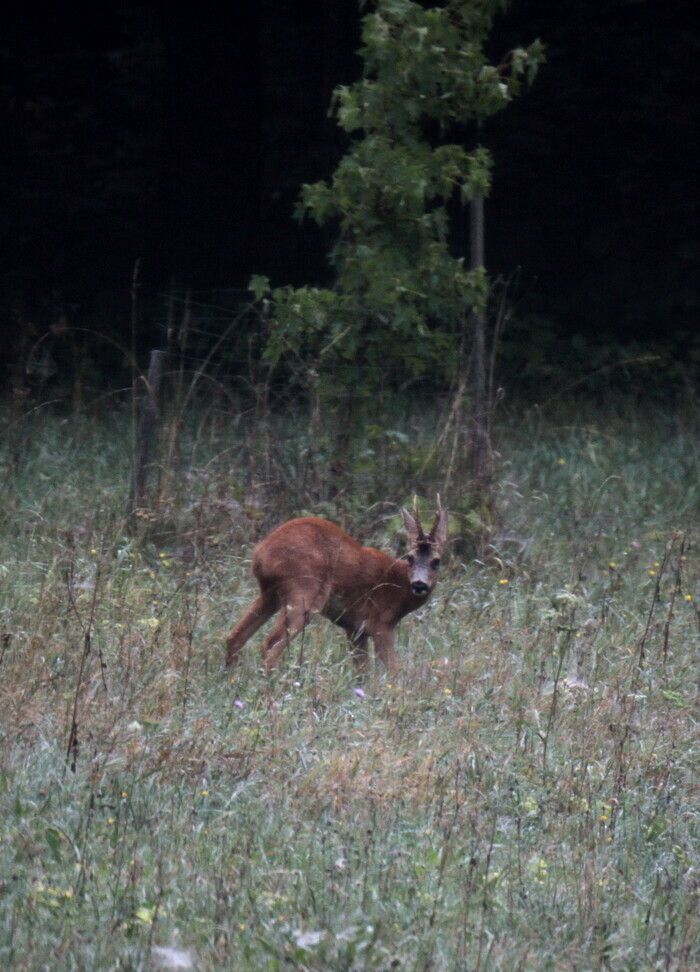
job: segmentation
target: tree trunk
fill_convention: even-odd
[[[473,343],[473,372],[472,387],[473,407],[470,449],[472,457],[473,476],[477,484],[487,478],[490,452],[488,439],[486,391],[486,344],[485,333],[486,323],[484,310],[477,310],[472,313]],[[470,202],[470,270],[484,269],[484,209],[483,198],[480,194]]]
[[[483,549],[487,542],[494,511],[493,480],[493,457],[489,433],[489,404],[487,398],[486,314],[484,310],[476,310],[470,315],[473,335],[472,376],[472,414],[469,441],[472,487],[472,503],[483,525],[479,546]],[[478,195],[470,202],[470,270],[483,269],[485,265],[484,248],[484,203],[482,195]]]

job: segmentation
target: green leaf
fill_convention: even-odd
[[[661,692],[662,697],[673,706],[679,708],[685,708],[688,704],[688,699],[679,691],[668,689],[662,689]]]
[[[47,827],[45,831],[45,840],[54,859],[57,863],[61,863],[62,859],[62,843],[64,838],[60,831],[53,827]]]
[[[148,906],[144,905],[135,910],[134,917],[139,923],[146,925],[151,925],[155,918],[157,911],[157,906]]]
[[[252,276],[248,285],[248,290],[253,293],[256,301],[259,301],[270,292],[270,279],[263,275],[256,274]]]

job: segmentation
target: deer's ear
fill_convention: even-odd
[[[410,543],[414,544],[424,536],[422,527],[418,518],[410,513],[403,507],[401,511],[404,524]]]
[[[448,518],[447,511],[441,507],[436,514],[435,520],[428,538],[434,544],[441,549],[445,546],[448,536]]]

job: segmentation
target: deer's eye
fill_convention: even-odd
[[[431,569],[436,570],[439,568],[440,564],[440,558],[436,558],[431,561],[430,567],[431,565]]]
[[[409,554],[407,555],[406,555],[405,559],[409,566],[413,566],[415,562],[415,559],[413,555]]]

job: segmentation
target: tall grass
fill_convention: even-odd
[[[621,399],[608,409],[584,401],[546,416],[526,411],[501,423],[499,505],[503,521],[489,566],[453,555],[431,605],[403,623],[399,646],[404,671],[394,680],[378,669],[358,691],[342,636],[325,623],[311,624],[271,682],[259,672],[256,643],[232,675],[222,668],[222,637],[254,592],[247,561],[253,538],[276,519],[300,510],[293,486],[303,434],[287,420],[274,429],[275,457],[287,486],[284,495],[251,481],[245,429],[192,422],[177,474],[163,475],[161,506],[137,539],[124,530],[128,482],[128,419],[120,415],[63,419],[46,411],[24,419],[22,449],[4,457],[0,547],[0,967],[17,969],[138,969],[176,966],[203,969],[692,969],[700,963],[697,771],[699,442],[693,414],[642,413]],[[365,455],[356,472],[357,528],[379,545],[390,542],[390,524],[374,500],[404,500],[412,488],[402,461],[383,463],[381,480]],[[409,449],[424,449],[431,427],[408,423]]]

